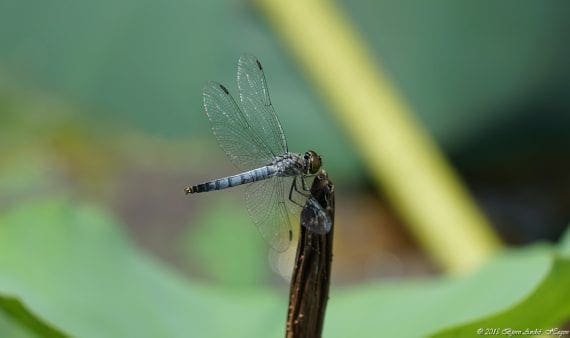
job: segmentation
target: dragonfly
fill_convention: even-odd
[[[289,216],[296,206],[303,207],[305,202],[310,196],[306,180],[316,175],[322,165],[322,159],[315,151],[309,150],[303,153],[295,153],[289,152],[284,131],[272,104],[263,68],[259,60],[252,55],[246,54],[239,57],[237,71],[238,103],[223,84],[211,81],[203,88],[203,108],[219,145],[233,164],[240,172],[234,175],[211,180],[203,183],[186,187],[186,194],[209,192],[248,184],[245,191],[246,209],[264,239],[275,251],[282,252],[287,250],[292,240],[292,229]],[[311,230],[321,233],[329,230],[321,226]],[[319,208],[318,202],[312,207]]]

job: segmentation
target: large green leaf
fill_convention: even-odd
[[[267,248],[258,232],[244,210],[230,200],[220,197],[220,201],[216,203],[210,208],[204,210],[192,226],[187,227],[185,233],[181,238],[181,246],[189,263],[200,268],[209,278],[220,283],[229,284],[236,286],[246,286],[266,280],[269,269],[265,253]]]
[[[233,289],[206,285],[181,278],[138,250],[127,240],[116,222],[100,210],[64,198],[50,201],[31,201],[5,213],[0,220],[0,336],[20,336],[58,334],[58,328],[63,332],[82,337],[278,337],[283,335],[287,290],[281,289],[279,295],[262,287]],[[438,336],[472,336],[478,327],[528,327],[545,328],[557,325],[570,318],[566,301],[569,297],[570,261],[566,253],[568,235],[559,249],[544,245],[508,252],[496,258],[473,275],[458,279],[438,278],[416,281],[372,283],[366,286],[332,287],[325,327],[325,337],[372,336],[416,337],[434,334]]]
[[[441,331],[434,336],[441,337],[468,337],[478,333],[485,332],[485,329],[498,329],[503,335],[511,330],[515,331],[519,330],[523,331],[537,329],[541,331],[535,334],[547,334],[547,330],[558,327],[570,318],[570,308],[567,303],[570,298],[570,265],[568,261],[557,259],[552,264],[549,273],[533,291],[522,297],[520,301],[505,309],[489,316],[469,323]],[[493,288],[488,290],[488,294],[502,293],[503,289]]]
[[[375,285],[331,295],[331,307],[327,317],[326,334],[330,337],[365,336],[380,335],[390,337],[419,337],[428,335],[443,329],[481,320],[481,327],[496,327],[494,317],[498,313],[507,313],[509,321],[499,322],[510,327],[530,325],[550,325],[554,322],[559,324],[562,318],[570,318],[564,299],[568,291],[568,281],[570,277],[570,261],[554,255],[548,247],[543,246],[513,253],[497,258],[472,276],[456,280],[429,280],[410,282],[398,282]],[[531,323],[527,322],[527,315],[542,311],[535,307],[542,302],[524,303],[521,312],[512,307],[528,297],[551,299],[548,310],[565,311],[565,316],[552,317],[547,320],[543,316]],[[453,332],[450,337],[460,333],[464,336],[475,336],[474,326],[467,327],[459,332]],[[355,318],[355,312],[359,317]]]
[[[559,246],[558,252],[553,252],[550,258],[550,264],[548,273],[534,290],[521,298],[519,302],[503,310],[481,319],[440,331],[436,336],[441,337],[450,337],[471,336],[475,333],[485,333],[485,329],[497,329],[504,335],[519,330],[523,333],[527,330],[539,329],[533,334],[540,335],[558,335],[555,330],[562,324],[570,319],[570,308],[567,303],[570,298],[570,253],[568,249],[570,245],[570,229],[569,227]],[[530,271],[530,274],[539,274],[538,271]],[[513,285],[518,282],[513,280]],[[528,336],[532,334],[523,334]]]
[[[0,288],[3,294],[18,298],[27,308],[29,312],[12,313],[22,325],[35,330],[38,326],[25,318],[38,313],[38,322],[49,322],[74,336],[87,337],[219,337],[225,336],[242,337],[271,336],[272,332],[280,331],[285,313],[285,294],[279,299],[271,292],[259,290],[246,295],[187,282],[137,250],[126,240],[113,220],[92,207],[77,205],[68,199],[55,201],[30,203],[8,213],[0,218]]]
[[[0,332],[3,337],[31,337],[35,336],[42,337],[62,337],[66,336],[62,331],[41,320],[38,316],[32,313],[17,299],[0,295],[0,307],[2,311],[0,314]]]

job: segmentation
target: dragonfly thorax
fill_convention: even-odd
[[[310,150],[303,154],[287,153],[276,158],[271,164],[276,170],[275,175],[280,176],[291,176],[315,174],[321,168],[321,157],[315,152]]]
[[[276,157],[274,161],[270,164],[275,168],[275,175],[280,176],[295,176],[300,175],[305,173],[305,162],[301,154],[291,153],[287,153],[283,155]]]

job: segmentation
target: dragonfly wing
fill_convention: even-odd
[[[249,185],[246,191],[246,202],[247,210],[262,236],[276,251],[281,252],[285,251],[289,246],[292,239],[292,231],[289,219],[288,211],[284,199],[284,185],[283,178],[278,176]]]
[[[246,54],[241,56],[238,62],[237,82],[238,86],[240,102],[246,119],[253,129],[266,144],[273,154],[277,156],[288,152],[287,142],[280,122],[272,106],[266,81],[262,66],[258,59],[251,55]]]
[[[254,130],[246,117],[240,109],[236,102],[230,94],[226,87],[216,82],[210,82],[204,87],[203,94],[203,103],[205,112],[210,122],[212,130],[220,146],[235,166],[239,169],[245,170],[270,163],[274,157],[273,152]]]

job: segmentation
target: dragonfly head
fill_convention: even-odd
[[[315,152],[311,150],[305,152],[303,157],[304,161],[304,170],[306,174],[316,174],[320,168],[322,163],[321,157]]]

